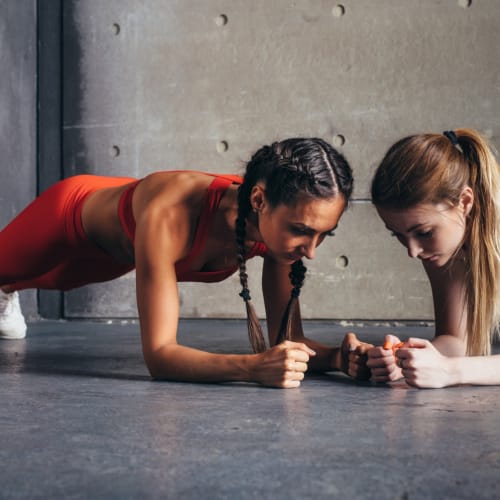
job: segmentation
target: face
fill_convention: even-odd
[[[465,206],[461,201],[456,207],[443,203],[436,204],[424,203],[405,209],[389,209],[377,207],[377,211],[387,227],[407,250],[410,257],[421,259],[424,264],[437,267],[441,267],[447,264],[450,260],[463,245],[466,232],[466,217],[470,210],[469,205]]]
[[[262,241],[266,244],[269,254],[277,260],[286,263],[292,263],[304,257],[310,259],[314,258],[316,247],[328,236],[332,236],[346,205],[344,197],[340,195],[334,198],[313,200],[309,199],[299,200],[295,205],[289,206],[282,204],[272,209],[263,196],[257,209],[258,215],[258,230]]]

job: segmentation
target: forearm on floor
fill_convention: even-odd
[[[500,355],[495,355],[491,356],[476,356],[451,358],[452,369],[459,384],[488,385],[500,385]]]
[[[172,344],[163,347],[153,353],[145,354],[146,363],[152,377],[156,379],[192,382],[218,382],[241,381],[251,381],[251,355],[227,354],[218,354],[210,353],[177,344]]]

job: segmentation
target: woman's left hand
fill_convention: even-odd
[[[346,334],[339,350],[340,359],[338,363],[339,369],[350,376],[358,380],[368,380],[371,375],[370,369],[366,366],[367,360],[367,351],[374,346],[373,345],[359,341],[354,333],[351,332]]]
[[[401,370],[398,365],[392,346],[400,345],[400,339],[393,335],[389,334],[385,336],[384,346],[380,346],[374,347],[368,351],[368,358],[367,365],[371,370],[372,375],[371,380],[378,383],[386,383],[395,381],[403,377]],[[384,347],[387,343],[390,347]]]
[[[456,382],[453,378],[451,358],[442,355],[429,340],[414,338],[410,338],[403,347],[399,348],[396,352],[397,363],[401,367],[403,376],[409,385],[420,388],[440,388],[455,384]]]

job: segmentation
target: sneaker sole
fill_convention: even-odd
[[[0,332],[0,339],[7,340],[15,340],[24,339],[26,336],[26,327],[21,331],[18,329],[1,329]]]

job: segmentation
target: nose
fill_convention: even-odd
[[[409,257],[413,258],[417,258],[422,252],[423,250],[420,244],[416,241],[412,239],[409,239],[406,244]]]
[[[316,247],[318,246],[319,242],[316,238],[312,238],[307,242],[309,243],[304,244],[302,248],[302,252],[303,256],[310,260],[314,258],[315,254]]]

